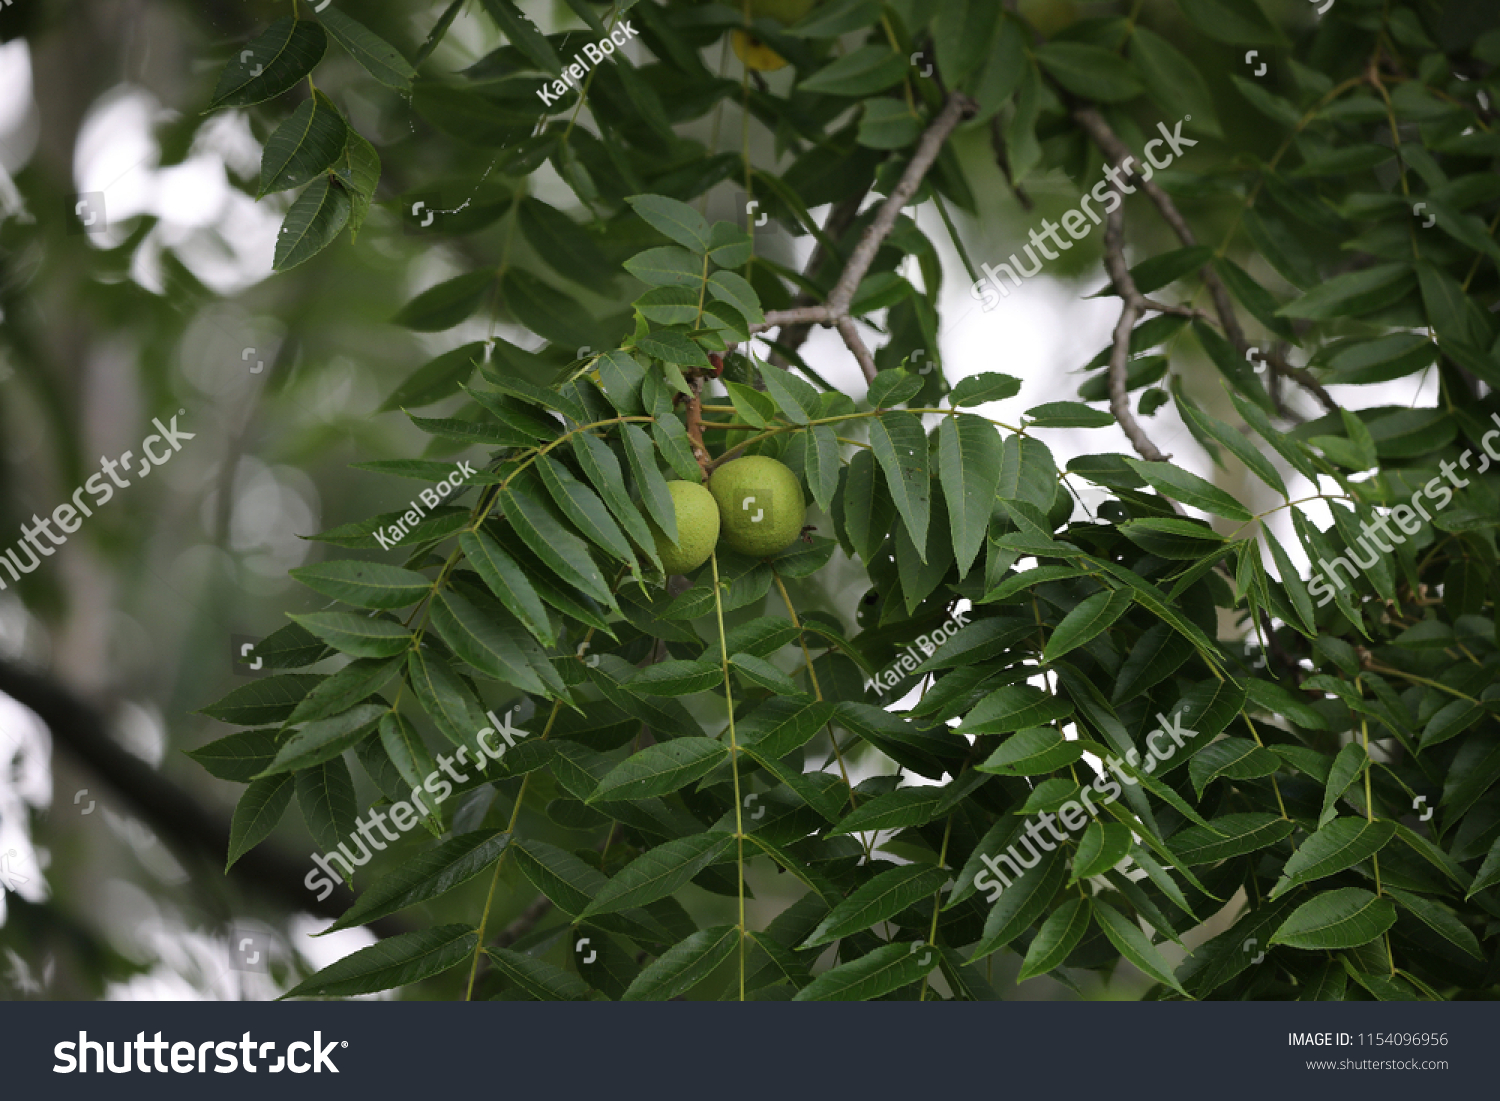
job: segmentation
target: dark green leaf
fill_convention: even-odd
[[[927,532],[931,508],[931,493],[927,439],[919,418],[910,412],[883,412],[871,421],[870,436],[873,453],[884,473],[891,497],[922,560],[926,561]]]
[[[410,302],[392,319],[392,323],[421,332],[438,332],[452,328],[471,316],[493,283],[494,272],[486,270],[480,270],[451,278],[424,291]]]
[[[298,568],[291,571],[292,576],[315,591],[336,600],[359,607],[382,610],[398,609],[414,604],[431,590],[432,584],[426,577],[414,571],[379,563],[342,559]]]
[[[323,969],[288,991],[282,998],[302,996],[343,997],[403,987],[447,970],[472,956],[478,936],[470,925],[443,925],[417,932],[400,934],[359,950]]]
[[[310,767],[339,755],[368,733],[389,709],[381,704],[360,704],[342,714],[308,723],[283,744],[271,765],[262,775],[290,772]]]
[[[392,658],[411,646],[412,637],[409,631],[398,623],[389,620],[343,612],[322,612],[303,616],[292,616],[293,620],[337,650],[358,658]]]
[[[673,893],[706,868],[718,862],[735,844],[732,835],[723,831],[711,831],[691,836],[673,839],[639,856],[614,876],[598,893],[580,916],[584,918],[642,906]]]
[[[346,147],[348,129],[341,114],[332,102],[319,91],[301,103],[292,115],[281,123],[266,142],[261,167],[259,195],[295,188],[307,183],[332,166]]]
[[[838,903],[800,947],[813,948],[870,928],[896,915],[923,898],[929,898],[943,886],[949,874],[945,869],[928,865],[908,864],[881,871],[865,882],[847,898]]]
[[[294,87],[316,66],[326,50],[327,37],[321,25],[307,20],[280,18],[245,48],[235,53],[222,72],[209,105],[209,110],[225,107],[243,107],[268,100]]]
[[[671,1000],[686,992],[709,976],[733,954],[740,941],[740,930],[734,926],[717,926],[696,932],[666,951],[643,970],[630,985],[622,996],[622,1000]]]
[[[295,773],[295,790],[306,823],[317,845],[326,852],[334,850],[347,837],[355,832],[357,810],[352,776],[342,757],[334,757],[322,763]]]
[[[1297,908],[1278,929],[1270,942],[1311,951],[1355,948],[1374,941],[1396,921],[1396,911],[1393,903],[1361,888],[1347,887],[1322,893]]]
[[[407,856],[399,867],[371,884],[350,908],[324,934],[359,925],[363,925],[416,904],[442,895],[490,867],[504,851],[510,840],[510,834],[491,828],[454,836],[415,856]]]
[[[546,645],[551,646],[555,641],[547,611],[533,586],[520,566],[484,531],[467,531],[460,535],[459,543],[469,564],[477,571],[488,587],[527,628]]]
[[[869,1001],[920,980],[937,965],[937,950],[929,945],[914,942],[883,945],[872,952],[850,962],[841,964],[819,975],[795,995],[793,1001]]]
[[[257,779],[249,784],[236,806],[231,823],[226,873],[247,852],[269,836],[290,802],[294,791],[293,778],[286,773]]]
[[[1093,915],[1089,904],[1084,898],[1072,898],[1062,904],[1049,917],[1028,949],[1017,982],[1021,982],[1046,973],[1061,965],[1078,945],[1089,927]]]
[[[239,731],[186,753],[217,778],[231,782],[248,784],[268,766],[276,755],[277,743],[274,728]]]
[[[280,228],[275,247],[273,267],[278,271],[286,271],[303,263],[330,245],[350,220],[352,209],[351,199],[343,189],[332,185],[327,176],[320,176],[307,187],[290,208]]]
[[[646,194],[631,197],[627,200],[638,215],[659,232],[698,255],[706,254],[710,247],[710,227],[702,215],[686,204],[674,199],[658,195]]]
[[[1066,615],[1053,632],[1047,643],[1042,660],[1050,663],[1067,653],[1086,644],[1113,625],[1130,607],[1133,598],[1128,590],[1120,589],[1096,593],[1082,601]]]
[[[336,7],[329,7],[320,14],[321,22],[339,43],[378,81],[399,91],[409,91],[416,71],[394,47]]]
[[[1155,946],[1141,930],[1136,921],[1096,898],[1090,901],[1094,916],[1107,937],[1121,955],[1149,977],[1181,993],[1186,994]]]
[[[1143,87],[1126,62],[1115,54],[1099,46],[1076,42],[1051,41],[1036,50],[1037,60],[1046,71],[1068,90],[1088,99],[1104,102],[1121,102],[1135,97],[1143,91]]]
[[[649,746],[627,759],[606,774],[589,798],[589,803],[638,799],[668,794],[706,775],[725,759],[728,749],[714,739],[704,738],[679,738]]]

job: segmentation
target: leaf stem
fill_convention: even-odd
[[[478,931],[475,953],[471,965],[464,1001],[471,1001],[479,961],[483,952],[486,930],[501,869],[510,847],[510,841],[497,857]],[[506,831],[513,840],[523,802],[532,773],[528,772],[523,778]],[[549,735],[561,706],[561,701],[554,701],[552,710],[539,740],[545,740]]]
[[[1286,809],[1274,771],[1270,776],[1282,818],[1288,822],[1292,821]],[[1247,712],[1242,708],[1240,714],[1249,729],[1256,744],[1264,750],[1266,748]]]
[[[728,727],[734,787],[736,832],[737,867],[739,950],[739,1001],[745,1001],[745,941],[747,934],[744,891],[744,844],[743,809],[738,761],[739,751],[736,738],[733,700],[722,605],[722,595],[716,552],[710,556],[714,589],[716,616],[728,720]]]
[[[941,888],[934,893],[932,918],[929,931],[928,944],[935,949],[937,928],[941,902]],[[946,820],[944,833],[938,857],[938,867],[943,868],[946,863],[946,856],[952,831],[953,815],[951,811]],[[924,1002],[929,983],[930,972],[923,977],[919,1000]],[[953,781],[957,783],[957,776]]]
[[[824,699],[820,686],[798,617],[782,578],[773,567],[772,576],[789,614],[793,627],[798,631],[798,640],[802,650],[808,673],[817,700],[822,703]],[[849,789],[849,800],[851,809],[857,809],[856,795],[841,750],[829,723],[828,733],[842,778]],[[873,859],[873,854],[866,839],[867,856]]]

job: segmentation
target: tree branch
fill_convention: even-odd
[[[105,717],[89,702],[45,674],[25,668],[11,660],[0,658],[0,690],[38,715],[57,742],[113,788],[145,822],[186,859],[218,868],[229,848],[229,825],[206,810],[188,793],[112,740]],[[271,898],[287,910],[305,912],[332,920],[342,915],[354,901],[354,895],[340,885],[322,902],[302,882],[308,868],[261,845],[243,856],[225,878],[252,893]],[[386,917],[367,926],[383,937],[409,930],[405,924]]]
[[[702,407],[701,402],[703,378],[695,373],[688,381],[693,395],[686,401],[686,430],[694,456],[706,479],[711,470],[711,458],[703,441]]]
[[[1080,106],[1073,111],[1074,116],[1112,163],[1125,172],[1127,160],[1137,164],[1141,163],[1112,129],[1100,113],[1093,106]],[[1238,320],[1232,299],[1222,281],[1210,265],[1200,269],[1201,278],[1212,299],[1226,337],[1242,356],[1251,346]],[[1173,201],[1157,183],[1141,179],[1137,173],[1133,182],[1141,188],[1185,247],[1197,245],[1195,236]],[[1274,353],[1265,357],[1270,369],[1278,375],[1289,378],[1314,396],[1329,413],[1337,412],[1339,407],[1307,369],[1291,365],[1282,354]]]
[[[975,110],[974,102],[958,92],[948,97],[944,108],[926,129],[900,180],[882,205],[851,255],[838,281],[823,306],[806,306],[766,313],[765,322],[751,326],[751,334],[783,326],[820,324],[835,326],[859,364],[868,382],[873,382],[876,372],[873,358],[854,325],[849,310],[859,285],[873,263],[881,245],[894,228],[901,211],[913,198],[949,136],[961,121]]]
[[[830,316],[835,320],[845,317],[859,285],[872,264],[880,246],[893,229],[902,209],[911,201],[947,139],[964,117],[977,109],[973,101],[958,93],[952,93],[942,110],[925,131],[907,168],[854,251],[847,266],[827,301]]]
[[[1106,217],[1104,240],[1104,263],[1112,281],[1124,304],[1113,335],[1113,343],[1109,363],[1109,387],[1111,412],[1138,454],[1148,462],[1165,462],[1168,458],[1151,441],[1130,411],[1127,377],[1130,338],[1142,310],[1149,305],[1134,284],[1124,253],[1123,194],[1120,201]]]
[[[857,217],[864,198],[862,190],[835,204],[829,213],[823,227],[823,238],[818,241],[804,270],[804,276],[809,280],[813,280],[828,258],[829,251],[824,244],[825,240],[836,245]],[[794,323],[781,326],[778,343],[794,352],[798,351],[811,331],[812,323]],[[816,305],[816,299],[804,291],[793,297],[793,308],[802,308]],[[772,357],[773,364],[784,369],[790,366],[786,358],[778,351]]]
[[[836,327],[848,348],[855,357],[868,382],[873,382],[877,373],[877,369],[872,355],[858,331],[856,323],[852,318],[845,316],[838,319]]]

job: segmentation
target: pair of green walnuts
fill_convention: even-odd
[[[806,510],[800,483],[789,467],[767,456],[749,456],[735,459],[714,471],[705,486],[685,480],[667,484],[674,504],[678,538],[674,544],[653,522],[650,527],[666,574],[686,574],[705,563],[721,540],[732,551],[759,558],[776,554],[793,544],[802,532]]]

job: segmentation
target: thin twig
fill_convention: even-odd
[[[823,305],[813,305],[778,311],[770,311],[765,314],[765,322],[751,325],[750,332],[754,333],[784,326],[820,324],[830,323],[830,315],[827,307]]]
[[[1110,161],[1123,170],[1127,159],[1138,166],[1141,162],[1118,136],[1099,112],[1091,106],[1080,106],[1073,111],[1074,116]],[[1210,265],[1199,270],[1201,278],[1212,299],[1225,336],[1242,356],[1251,346],[1238,320],[1232,299],[1222,281]],[[1184,246],[1192,247],[1198,244],[1192,230],[1170,197],[1156,182],[1141,179],[1137,173],[1132,180],[1150,199],[1163,219],[1174,231]],[[1277,375],[1289,378],[1315,397],[1328,412],[1337,412],[1338,406],[1327,392],[1306,369],[1291,365],[1281,353],[1265,357],[1270,370]]]
[[[855,357],[868,381],[873,382],[877,371],[873,356],[859,334],[856,323],[852,318],[845,316],[838,320],[836,326],[846,345]]]
[[[706,478],[710,471],[711,458],[704,444],[702,435],[703,429],[701,395],[704,381],[701,376],[695,375],[688,380],[693,395],[686,401],[686,430],[694,456]]]
[[[974,102],[962,94],[954,93],[949,96],[944,108],[925,131],[900,180],[865,231],[824,305],[799,307],[767,313],[764,322],[752,326],[750,332],[756,333],[783,326],[821,324],[836,327],[859,364],[868,382],[874,382],[875,364],[852,322],[849,310],[858,287],[874,261],[881,245],[893,230],[902,210],[913,198],[945,142],[959,123],[976,109]]]
[[[1138,454],[1148,462],[1165,462],[1168,458],[1151,441],[1130,411],[1127,383],[1130,337],[1146,300],[1137,289],[1130,274],[1124,251],[1123,194],[1120,203],[1107,214],[1104,238],[1104,263],[1116,290],[1124,304],[1115,330],[1109,363],[1109,387],[1111,412]]]
[[[1195,319],[1204,319],[1208,316],[1201,310],[1187,305],[1163,303],[1144,296],[1141,300],[1142,308],[1161,313],[1187,317]]]
[[[954,92],[923,135],[902,177],[864,234],[827,302],[831,315],[837,319],[846,315],[859,285],[872,264],[880,246],[893,229],[903,208],[909,204],[949,136],[966,115],[975,111],[976,105],[967,97]]]
[[[828,258],[830,250],[824,245],[826,240],[836,248],[839,240],[858,216],[865,194],[862,190],[835,204],[829,213],[823,227],[823,235],[816,245],[803,272],[805,279],[813,281]],[[806,340],[812,328],[812,323],[783,324],[777,342],[792,352],[797,352]],[[818,304],[813,296],[804,291],[793,297],[792,308],[802,308]],[[782,353],[778,351],[771,356],[771,363],[785,370],[791,365]]]

